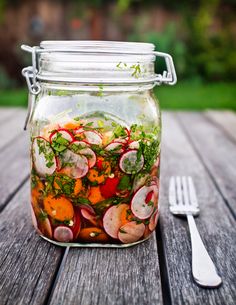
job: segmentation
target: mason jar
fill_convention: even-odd
[[[155,52],[153,44],[143,43],[99,41],[42,41],[39,47],[22,46],[22,48],[32,54],[32,66],[22,69],[29,88],[29,100],[28,113],[25,127],[29,126],[31,143],[30,149],[31,165],[31,208],[33,223],[39,235],[48,241],[61,246],[92,247],[125,247],[137,244],[149,238],[157,225],[159,213],[159,189],[161,130],[161,120],[159,104],[153,92],[154,86],[164,83],[172,85],[176,83],[176,75],[171,56],[165,53]],[[154,66],[155,60],[159,55],[165,59],[167,70],[161,75],[155,73]]]

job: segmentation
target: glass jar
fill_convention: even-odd
[[[177,81],[171,55],[154,51],[154,45],[145,43],[137,43],[94,41],[44,41],[37,47],[21,46],[25,50],[32,53],[32,67],[23,68],[23,74],[26,78],[29,89],[29,105],[26,126],[30,124],[31,150],[31,207],[33,223],[41,237],[60,246],[95,247],[127,247],[141,242],[149,238],[156,226],[159,213],[158,209],[161,123],[159,105],[153,93],[153,86],[163,83],[173,84]],[[155,56],[162,56],[166,59],[167,71],[162,75],[156,75],[154,69]]]

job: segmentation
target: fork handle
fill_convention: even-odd
[[[200,286],[207,287],[217,287],[223,282],[217,273],[216,268],[207,251],[204,245],[199,233],[193,216],[188,214],[187,217],[190,232],[192,251],[192,272],[194,279]]]

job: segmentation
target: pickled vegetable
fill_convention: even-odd
[[[31,152],[33,168],[31,173],[32,197],[32,214],[34,225],[40,234],[61,243],[98,243],[131,244],[147,238],[156,227],[158,216],[159,159],[160,147],[158,129],[154,126],[148,127],[133,125],[128,128],[126,124],[123,125],[110,118],[103,121],[91,117],[87,118],[74,118],[59,125],[50,123],[44,125],[39,135],[32,137],[32,147]]]

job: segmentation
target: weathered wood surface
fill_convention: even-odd
[[[236,183],[236,142],[225,135],[225,131],[213,124],[202,115],[198,113],[184,113],[178,116],[191,143],[196,151],[215,184],[222,194],[226,202],[230,207],[236,218],[236,193],[235,189]],[[232,124],[232,128],[236,130],[236,126]]]
[[[192,146],[174,114],[168,113],[164,115],[163,134],[162,160],[161,177],[161,202],[160,225],[167,268],[171,297],[173,304],[231,304],[235,304],[236,296],[236,266],[235,262],[236,244],[236,233],[235,220],[233,217],[198,155]],[[190,242],[189,233],[186,220],[175,217],[169,214],[168,201],[168,183],[171,175],[191,175],[195,181],[201,212],[196,222],[204,242],[219,272],[223,279],[223,284],[220,288],[212,290],[199,288],[192,280],[191,269]],[[190,114],[179,115],[180,120],[184,122]],[[193,117],[187,124],[189,130],[194,124]],[[212,135],[203,133],[202,134],[203,139]]]
[[[236,116],[234,112],[230,111],[222,111],[224,112],[216,111],[207,111],[205,114],[205,116],[209,118],[212,122],[214,122],[224,130],[227,132],[230,137],[236,141]]]
[[[162,304],[162,297],[156,241],[154,235],[150,240],[135,247],[124,249],[74,249],[70,250],[66,261],[55,288],[50,304],[60,305],[65,303],[65,299],[67,304],[107,305],[112,304],[120,305],[125,304]]]
[[[64,249],[51,245],[37,236],[32,227],[29,212],[29,182],[27,177],[29,173],[27,135],[22,132],[24,112],[18,109],[2,109],[0,113],[0,135],[4,141],[0,143],[0,162],[1,166],[0,181],[0,305],[13,304],[59,305],[120,304],[170,304],[174,305],[191,304],[234,305],[236,298],[236,230],[234,212],[236,199],[235,180],[236,157],[235,159],[236,144],[225,122],[219,113],[206,114],[194,113],[179,114],[167,113],[163,115],[163,143],[161,177],[161,214],[159,227],[157,231],[157,242],[154,235],[149,241],[132,248],[124,249]],[[223,284],[220,288],[212,290],[199,288],[192,280],[191,271],[191,254],[189,234],[186,220],[173,217],[168,211],[168,184],[170,175],[183,175],[189,174],[193,176],[197,190],[201,209],[201,213],[196,222],[205,244],[223,279]],[[218,117],[217,123],[211,116]],[[232,123],[234,114],[230,113]]]

